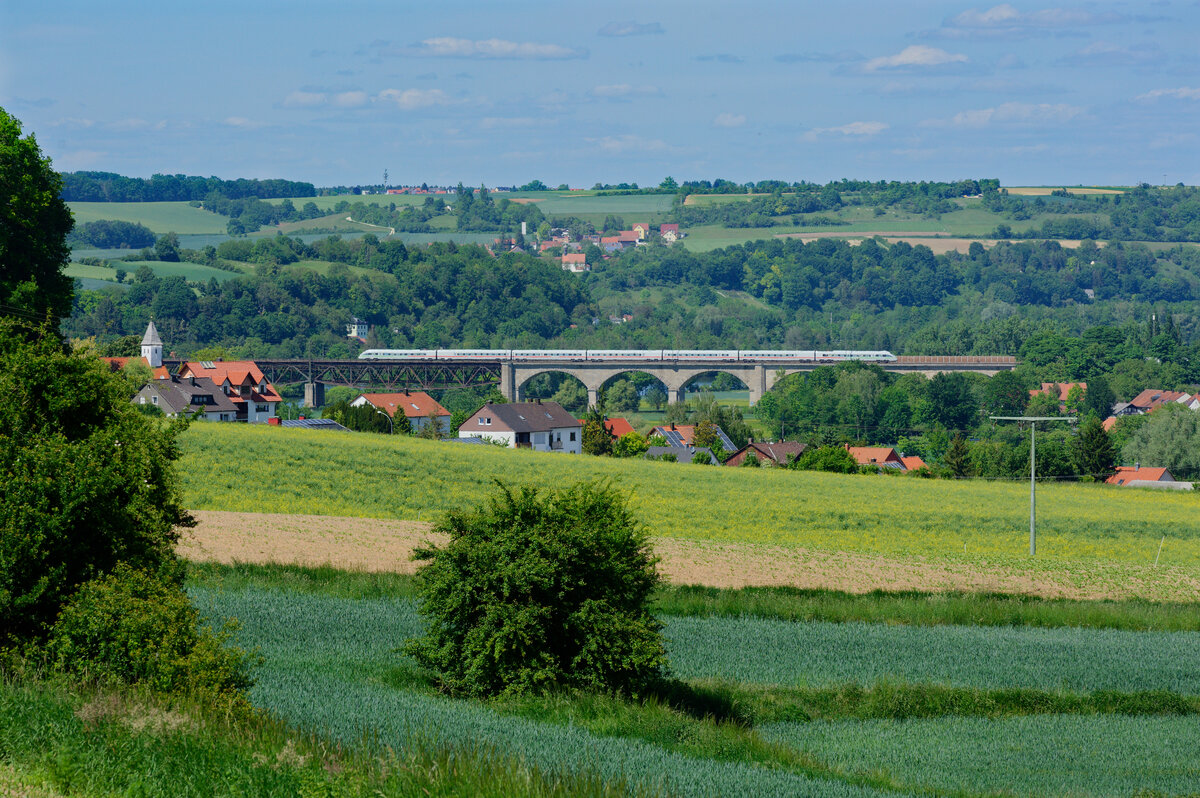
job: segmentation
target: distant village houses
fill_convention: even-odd
[[[527,448],[547,452],[582,453],[582,424],[558,404],[552,401],[497,403],[488,402],[463,422],[459,429],[459,438],[479,438],[501,443],[510,448]]]

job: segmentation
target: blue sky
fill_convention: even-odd
[[[996,176],[1006,185],[1200,183],[1200,2],[981,3],[921,2],[454,2],[172,2],[5,0],[0,6],[0,105],[22,120],[60,170],[96,169],[146,177],[154,172],[309,180],[319,185],[379,183],[386,168],[391,183],[519,184],[536,177],[550,184],[698,179],[947,179]]]

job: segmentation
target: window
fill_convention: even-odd
[[[152,395],[151,400],[154,405],[156,405],[159,403],[158,398],[157,396],[153,396]]]
[[[256,412],[260,413],[264,413],[268,412],[268,406],[265,404],[256,404]]]
[[[569,433],[569,440],[573,443],[576,439],[576,432],[573,431]]]
[[[140,400],[140,404],[142,404],[142,405],[146,404],[146,397],[141,395]]]

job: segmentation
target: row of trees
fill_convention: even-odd
[[[261,199],[317,196],[313,183],[274,179],[248,179],[224,180],[214,177],[156,174],[148,178],[132,178],[109,172],[91,171],[62,173],[60,195],[64,201],[126,202],[199,201],[215,193],[230,199],[254,197]]]

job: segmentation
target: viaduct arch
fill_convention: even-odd
[[[622,374],[635,371],[655,377],[666,387],[669,401],[673,403],[684,401],[684,388],[692,379],[703,374],[725,372],[741,380],[749,389],[749,403],[752,407],[784,376],[813,370],[823,364],[813,363],[782,367],[778,365],[721,361],[681,363],[659,361],[623,362],[581,362],[575,361],[526,363],[519,362],[502,362],[500,372],[500,391],[508,401],[524,400],[524,386],[533,376],[548,372],[560,372],[576,377],[587,389],[589,407],[596,404],[600,388],[610,380]],[[970,371],[991,376],[1016,367],[1012,357],[934,357],[901,357],[894,361],[880,364],[886,371],[902,373],[922,373],[929,378],[941,373],[957,371]]]

